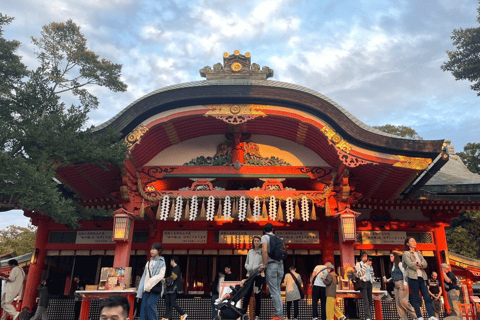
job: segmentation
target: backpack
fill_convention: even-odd
[[[288,255],[287,253],[287,249],[285,241],[283,238],[275,236],[276,235],[269,234],[270,238],[270,246],[268,254],[270,258],[277,261],[281,261],[286,259]]]

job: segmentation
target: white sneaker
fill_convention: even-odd
[[[439,319],[433,316],[432,316],[428,319],[431,320],[439,320]]]
[[[312,318],[312,320],[318,320],[318,318]]]
[[[424,318],[422,317],[420,317],[416,320],[424,320]]]
[[[260,318],[261,317],[257,316],[256,315],[255,320],[260,320]]]

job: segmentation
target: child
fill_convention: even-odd
[[[337,277],[334,271],[334,266],[330,264],[327,268],[328,272],[327,276],[323,280],[326,286],[326,295],[327,299],[326,312],[327,320],[334,320],[334,315],[340,320],[344,320],[347,318],[343,314],[339,308],[335,303],[336,299]]]

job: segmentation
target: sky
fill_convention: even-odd
[[[467,142],[480,142],[480,100],[467,81],[456,81],[449,72],[444,72],[439,68],[447,59],[446,50],[454,50],[450,36],[455,28],[477,27],[477,0],[261,0],[226,1],[214,0],[164,0],[160,1],[140,0],[18,0],[1,2],[0,12],[16,19],[5,29],[4,38],[18,40],[23,44],[18,51],[27,67],[36,68],[37,62],[30,36],[39,37],[42,26],[54,21],[59,22],[71,19],[81,27],[89,48],[101,57],[123,65],[122,78],[128,86],[127,92],[115,93],[99,87],[91,87],[91,92],[99,98],[100,106],[90,114],[90,124],[98,125],[108,120],[133,101],[153,91],[172,84],[204,80],[199,73],[200,69],[222,61],[223,52],[233,53],[237,48],[242,53],[251,52],[252,62],[269,67],[276,72],[272,80],[297,84],[314,90],[330,98],[369,126],[389,124],[411,126],[426,140],[448,139],[452,141],[456,151],[461,151]],[[1,215],[0,229],[9,224],[27,225],[28,219],[12,212]]]

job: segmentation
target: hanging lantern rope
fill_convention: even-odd
[[[162,198],[161,211],[159,219],[162,220],[166,221],[168,217],[170,204],[170,197],[166,195]]]
[[[274,221],[276,220],[277,208],[276,200],[274,196],[271,196],[269,202],[269,215],[270,219]]]
[[[246,213],[247,209],[246,199],[245,196],[241,196],[238,205],[239,206],[238,211],[238,217],[239,221],[244,221],[246,217]]]
[[[253,213],[254,221],[259,221],[260,218],[261,206],[259,197],[258,196],[254,198]]]
[[[198,211],[198,201],[197,196],[193,196],[191,200],[190,207],[190,215],[189,219],[190,221],[194,221],[196,219]]]
[[[224,205],[223,212],[224,220],[229,220],[231,217],[232,210],[232,206],[230,196],[226,196],[224,201]]]
[[[209,196],[207,203],[207,209],[206,216],[206,220],[211,221],[215,220],[214,219],[215,211],[215,199],[213,196]]]
[[[301,210],[302,220],[305,221],[309,221],[309,210],[308,201],[307,197],[304,196],[301,201]]]
[[[175,214],[174,221],[180,221],[182,215],[183,207],[183,201],[182,196],[178,196],[176,199],[175,204]]]
[[[294,219],[294,200],[291,198],[287,198],[286,203],[286,212],[287,222],[291,223]]]

